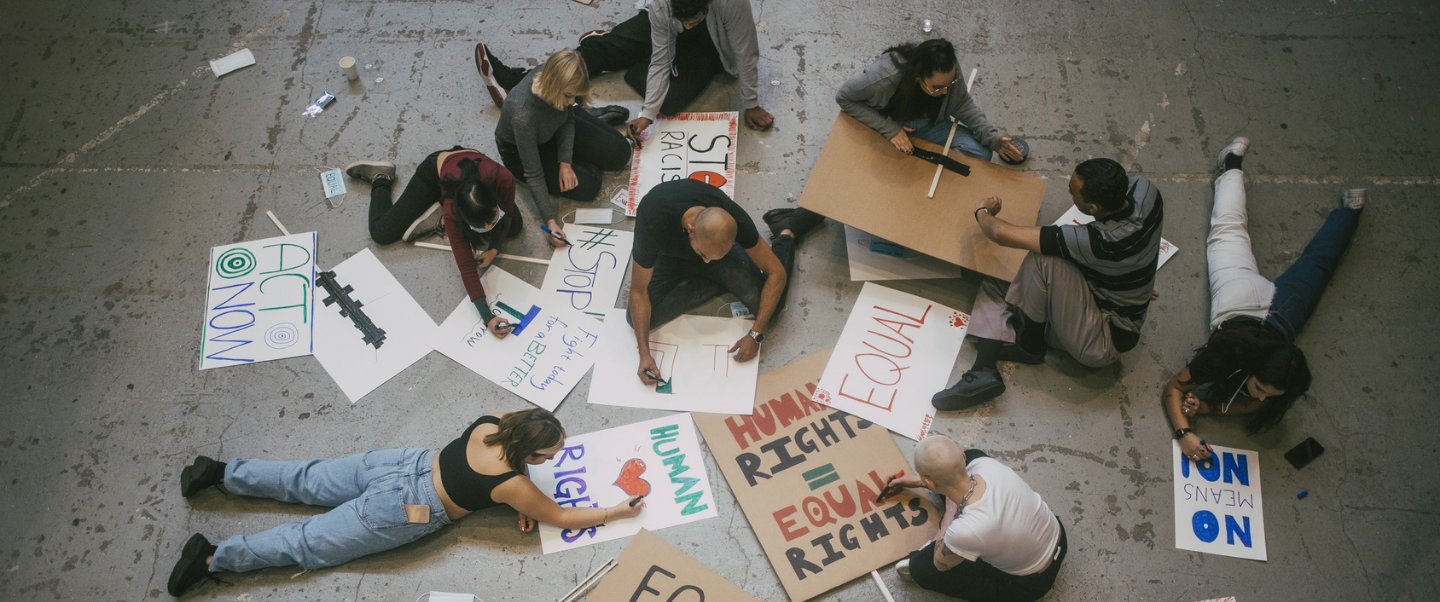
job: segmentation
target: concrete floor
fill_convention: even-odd
[[[1167,199],[1167,237],[1183,250],[1158,276],[1159,292],[1140,346],[1114,368],[1090,371],[1067,359],[1008,371],[1012,390],[996,404],[938,418],[937,428],[1018,468],[1067,523],[1072,549],[1050,600],[1193,600],[1233,594],[1244,600],[1393,600],[1437,597],[1436,432],[1436,257],[1440,242],[1440,121],[1434,115],[1440,23],[1433,3],[1414,0],[1007,2],[948,1],[853,3],[752,0],[761,26],[761,99],[777,118],[775,132],[742,134],[738,200],[755,214],[797,198],[834,116],[833,90],[885,46],[922,37],[918,21],[928,16],[980,71],[974,93],[993,121],[1032,142],[1031,171],[1049,179],[1041,221],[1054,220],[1068,205],[1063,178],[1079,159],[1112,156],[1158,183]],[[204,260],[209,246],[275,235],[263,212],[273,209],[293,230],[319,230],[323,265],[367,246],[365,187],[325,202],[315,175],[358,158],[392,158],[408,172],[425,153],[459,142],[490,150],[497,115],[472,68],[471,45],[483,38],[505,57],[536,57],[633,14],[632,0],[498,2],[236,1],[4,2],[0,34],[7,91],[0,102],[0,394],[6,412],[0,436],[0,599],[163,599],[166,577],[187,535],[250,532],[310,515],[314,509],[207,493],[188,502],[178,495],[178,469],[193,456],[329,457],[379,447],[444,445],[478,414],[526,406],[438,353],[430,355],[352,407],[315,361],[305,358],[203,372],[196,371]],[[1162,385],[1204,338],[1207,294],[1203,249],[1214,151],[1240,132],[1255,140],[1248,166],[1256,255],[1272,276],[1292,260],[1345,187],[1369,186],[1371,201],[1356,240],[1302,341],[1316,375],[1313,389],[1276,431],[1251,439],[1236,422],[1203,421],[1209,441],[1261,450],[1270,561],[1254,562],[1174,550],[1168,429],[1158,401]],[[294,578],[292,570],[261,571],[200,588],[194,598],[252,600],[344,599],[409,600],[428,590],[476,592],[487,600],[554,600],[624,546],[624,540],[542,557],[537,538],[516,532],[512,513],[494,509],[405,549]],[[802,246],[793,305],[766,344],[762,369],[832,345],[860,285],[847,278],[841,229],[832,223]],[[706,462],[723,506],[719,518],[666,530],[660,535],[765,600],[784,599],[777,580],[712,461]],[[375,252],[437,321],[463,292],[447,254],[393,245]],[[558,413],[577,434],[660,414],[585,405],[586,379]],[[968,279],[896,285],[958,307],[969,307],[978,282]],[[259,64],[216,81],[205,63],[238,47],[252,48]],[[1326,445],[1326,455],[1301,472],[1288,467],[1280,453],[1308,435]],[[612,75],[598,83],[599,100],[638,107],[638,98]],[[862,579],[824,595],[826,600],[877,600],[875,584]],[[363,83],[347,87],[334,62],[349,53],[361,59]],[[883,575],[898,600],[936,599],[886,570]],[[700,109],[733,108],[733,85],[712,85]],[[299,113],[323,89],[340,101],[314,121]],[[511,251],[538,255],[541,242],[533,235]],[[538,285],[538,267],[507,266]],[[967,345],[956,372],[974,355]]]

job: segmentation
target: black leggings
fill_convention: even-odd
[[[440,153],[467,149],[459,145],[443,151],[437,151],[427,156],[421,161],[414,174],[408,181],[399,199],[392,204],[393,180],[388,180],[372,185],[370,206],[368,215],[370,236],[378,244],[390,244],[400,240],[410,225],[423,214],[431,205],[442,202],[443,194],[437,162]],[[512,219],[508,213],[504,224],[497,225],[496,230],[507,230],[504,237],[509,238],[519,233],[521,222],[519,214]],[[488,238],[487,234],[480,234],[478,238]]]
[[[540,144],[539,150],[546,186],[550,193],[573,200],[585,202],[591,201],[598,195],[603,171],[618,171],[627,167],[631,157],[631,149],[627,140],[614,128],[583,110],[572,110],[575,121],[571,165],[577,179],[577,186],[567,191],[560,191],[556,142],[553,138]],[[525,172],[517,147],[496,140],[501,160],[510,172],[521,178]]]
[[[592,76],[609,71],[625,71],[624,80],[643,97],[646,92],[651,56],[651,29],[647,11],[640,11],[637,15],[621,23],[605,34],[586,38],[578,48]],[[724,67],[704,21],[698,25],[681,33],[677,38],[669,89],[660,109],[661,115],[673,115],[682,111],[695,100],[715,76],[724,72]]]

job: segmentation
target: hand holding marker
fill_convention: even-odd
[[[542,224],[540,228],[541,231],[569,246],[571,244],[566,237],[559,233],[551,230],[546,224]]]

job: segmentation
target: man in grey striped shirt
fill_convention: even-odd
[[[934,395],[932,403],[939,410],[956,410],[971,407],[1002,394],[1006,388],[996,369],[996,361],[1042,364],[1047,346],[1063,350],[1088,367],[1109,365],[1137,344],[1152,294],[1161,238],[1164,205],[1158,189],[1144,176],[1127,177],[1124,168],[1111,159],[1091,159],[1079,164],[1069,179],[1069,192],[1080,211],[1097,219],[1084,225],[1021,226],[999,218],[1001,199],[994,197],[984,199],[974,213],[981,230],[993,243],[1029,251],[1007,292],[1002,292],[996,284],[988,281],[978,294],[968,332],[976,338],[977,357],[973,366],[952,386]]]

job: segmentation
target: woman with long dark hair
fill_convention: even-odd
[[[1163,403],[1175,438],[1179,440],[1182,453],[1196,462],[1208,460],[1212,454],[1189,420],[1195,415],[1247,415],[1246,431],[1255,434],[1273,428],[1311,385],[1311,373],[1304,354],[1294,342],[1315,308],[1357,228],[1365,197],[1365,189],[1346,190],[1339,207],[1333,210],[1294,263],[1274,281],[1261,277],[1250,243],[1242,161],[1249,144],[1248,138],[1237,137],[1218,155],[1222,174],[1216,179],[1210,231],[1206,246],[1211,296],[1211,336],[1185,367],[1171,379],[1164,390]]]
[[[358,161],[346,167],[347,175],[372,183],[369,224],[371,237],[377,244],[388,244],[401,240],[410,241],[443,230],[450,246],[465,289],[491,334],[501,338],[508,334],[509,323],[494,314],[487,301],[479,272],[490,265],[498,254],[497,241],[514,237],[522,231],[522,217],[514,202],[515,184],[512,174],[502,165],[476,150],[457,147],[433,153],[423,159],[397,201],[391,202],[396,173],[395,164],[384,161]]]
[[[537,521],[566,529],[584,529],[612,520],[637,516],[645,504],[635,497],[607,508],[562,507],[538,489],[528,475],[528,466],[546,464],[564,449],[565,430],[549,411],[537,408],[495,416],[483,416],[442,449],[424,448],[376,450],[338,459],[299,461],[236,459],[224,463],[201,455],[180,472],[181,494],[188,498],[214,485],[231,494],[330,507],[328,512],[251,535],[231,536],[214,545],[197,532],[186,543],[168,581],[168,592],[175,597],[218,572],[239,572],[298,565],[307,570],[333,566],[413,542],[477,510],[505,504],[519,512],[519,529],[532,532]]]
[[[1024,142],[1004,135],[991,124],[970,95],[962,79],[954,46],[945,39],[932,39],[917,43],[908,43],[888,48],[860,74],[847,81],[839,90],[836,99],[842,110],[878,132],[900,151],[908,154],[913,151],[912,136],[943,146],[950,131],[952,118],[959,124],[950,147],[964,153],[988,161],[997,151],[1006,162],[1019,163],[1027,157],[1028,147]]]

